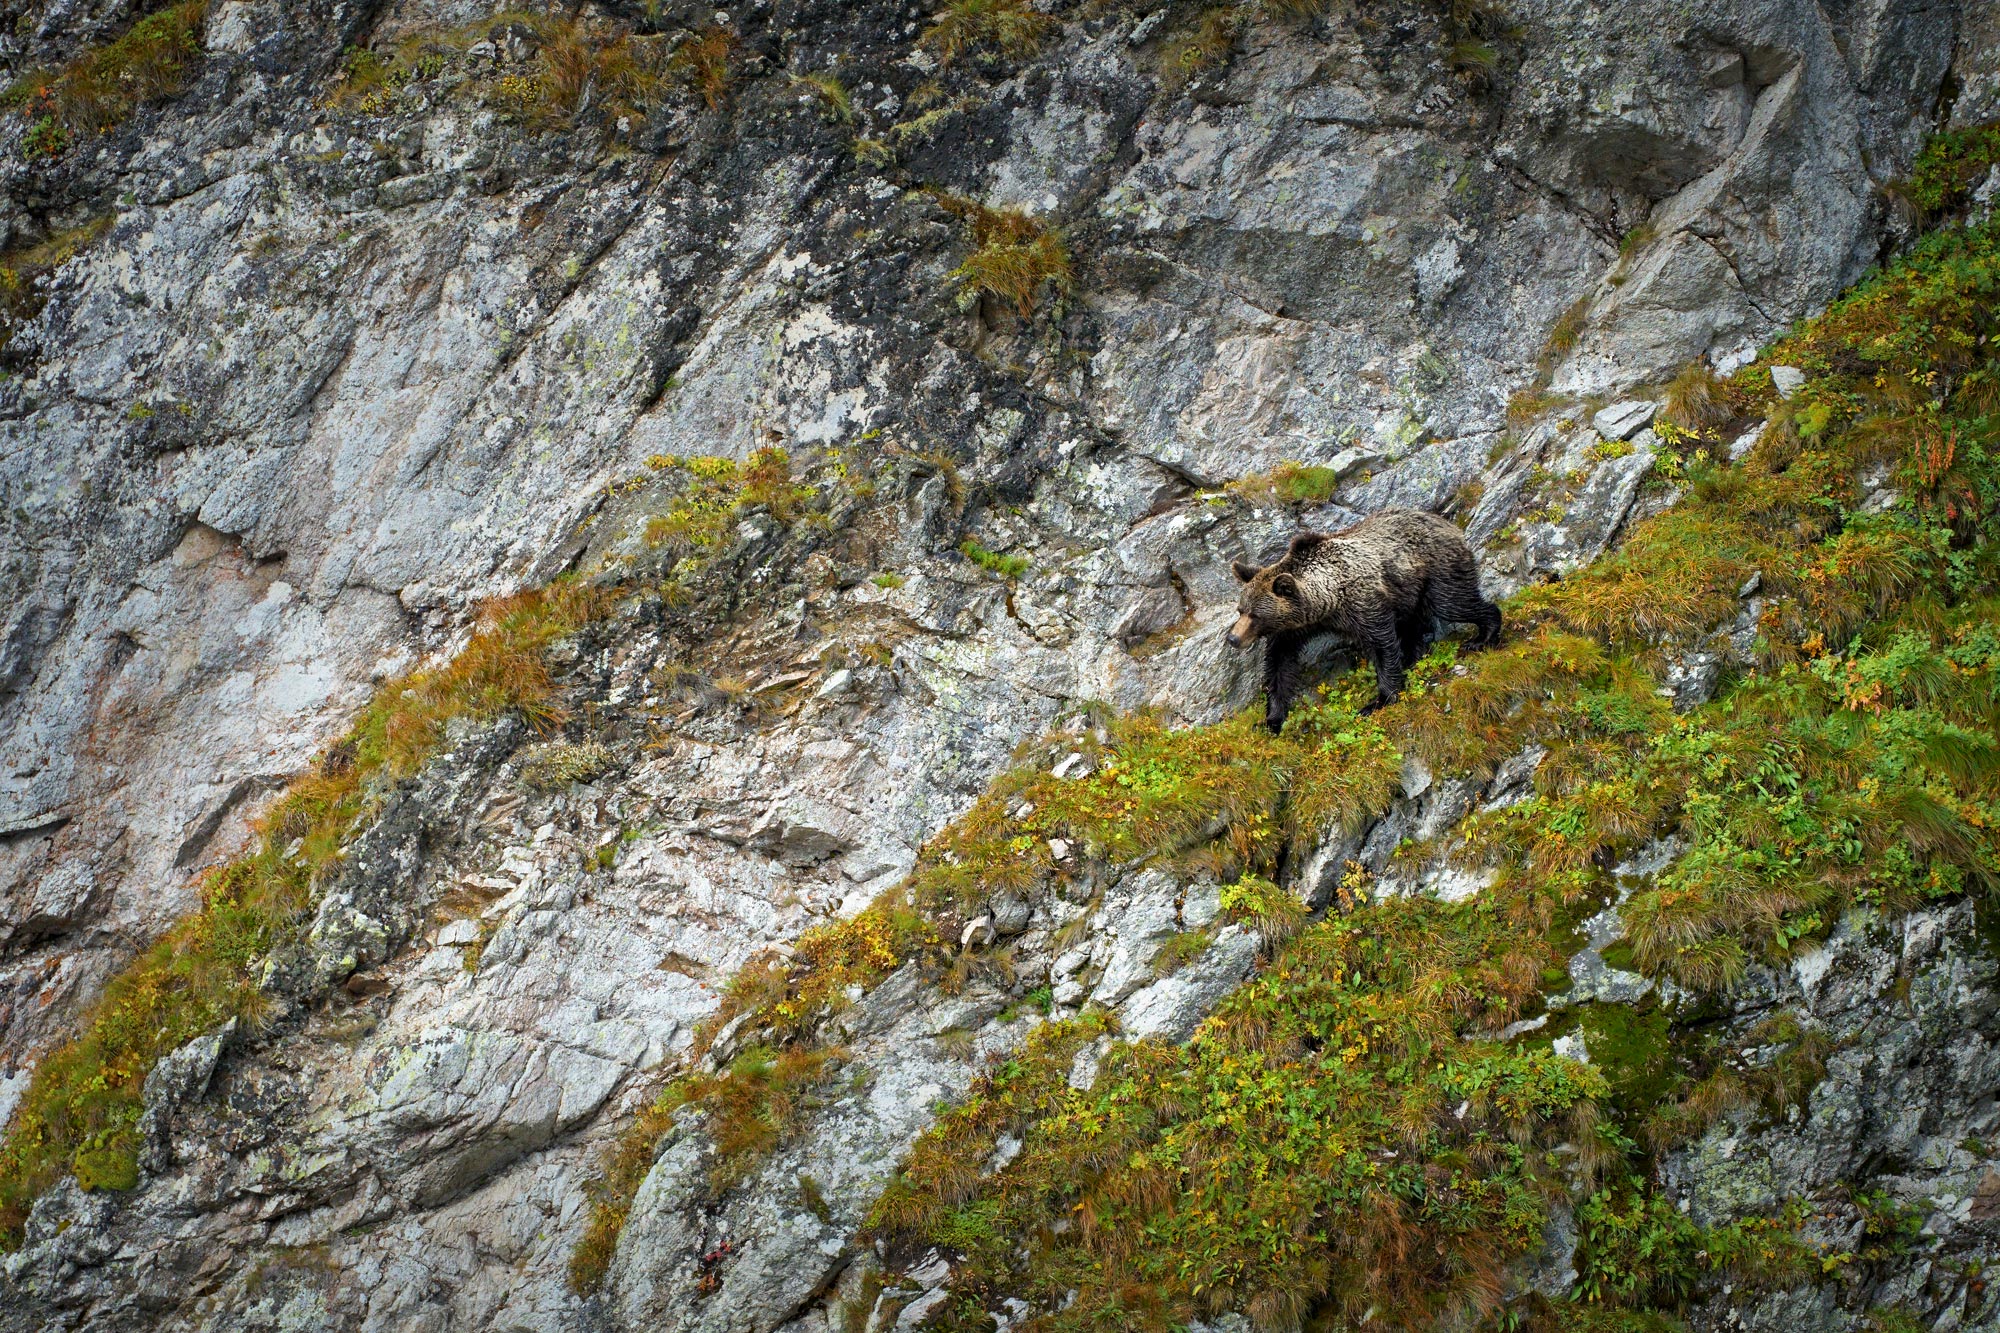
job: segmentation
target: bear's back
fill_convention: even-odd
[[[1449,570],[1471,557],[1460,529],[1441,516],[1417,509],[1401,508],[1379,511],[1339,534],[1341,540],[1351,543],[1358,553],[1365,552],[1369,564],[1420,576]]]

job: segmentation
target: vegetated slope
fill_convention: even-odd
[[[1802,1096],[1788,1060],[1817,1062],[1809,1030],[1764,1028],[1779,1069],[1747,1078],[1664,1022],[1627,1044],[1588,1042],[1600,1063],[1562,1076],[1531,1050],[1470,1042],[1538,1005],[1572,922],[1612,901],[1615,863],[1662,836],[1677,841],[1675,860],[1620,907],[1635,969],[1684,987],[1679,1014],[1822,941],[1848,911],[1894,914],[1994,888],[2000,866],[1995,531],[2000,385],[1989,349],[2000,274],[2000,228],[1942,231],[1769,353],[1809,372],[1804,388],[1781,404],[1758,369],[1718,386],[1696,373],[1669,399],[1687,493],[1594,568],[1513,602],[1517,637],[1383,715],[1392,742],[1444,772],[1489,769],[1527,744],[1546,747],[1532,798],[1472,819],[1454,856],[1500,872],[1474,902],[1450,906],[1396,899],[1357,908],[1297,938],[1185,1048],[1135,1049],[1085,1089],[1065,1090],[1024,1116],[1017,1086],[1034,1072],[1005,1072],[942,1125],[880,1212],[883,1229],[964,1252],[958,1284],[973,1299],[1020,1292],[1048,1311],[1048,1326],[1160,1325],[1238,1307],[1268,1328],[1308,1315],[1421,1327],[1460,1310],[1490,1317],[1508,1293],[1500,1266],[1541,1244],[1547,1191],[1582,1193],[1577,1305],[1537,1304],[1537,1322],[1602,1324],[1594,1309],[1675,1308],[1706,1275],[1797,1279],[1825,1260],[1788,1235],[1798,1216],[1700,1229],[1650,1200],[1650,1159],[1763,1095]],[[1665,662],[1729,619],[1751,577],[1762,578],[1754,664],[1712,703],[1678,716],[1658,696]],[[1026,1144],[1010,1166],[975,1186],[962,1176],[1006,1129]],[[1771,417],[1740,463],[1721,458],[1726,422]],[[1870,469],[1896,493],[1894,504],[1863,506]]]
[[[771,1149],[828,1055],[814,1022],[844,990],[922,958],[948,988],[958,924],[997,894],[1054,895],[1087,869],[1050,852],[1070,842],[1112,862],[1188,858],[1229,880],[1222,902],[1261,925],[1271,956],[1187,1043],[1113,1044],[1087,1079],[1071,1071],[1107,1027],[1095,1010],[1039,1028],[919,1141],[869,1223],[893,1255],[949,1259],[948,1298],[923,1307],[941,1327],[1075,1327],[1170,1327],[1241,1310],[1260,1328],[1507,1320],[1510,1326],[1639,1327],[1708,1297],[1826,1284],[1865,1309],[1885,1269],[1910,1264],[1908,1235],[1879,1236],[1874,1181],[1848,1180],[1746,1215],[1690,1220],[1662,1187],[1661,1160],[1717,1122],[1797,1114],[1838,1042],[1806,1013],[1718,1024],[1718,1011],[1843,930],[1991,893],[2000,870],[1996,534],[2000,384],[1989,348],[2000,281],[2000,225],[1937,231],[1728,382],[1698,367],[1671,385],[1659,426],[1680,498],[1593,566],[1512,600],[1510,642],[1486,654],[1432,653],[1404,701],[1360,718],[1355,680],[1266,740],[1246,718],[1186,733],[1119,723],[1089,779],[1018,773],[933,844],[912,883],[855,922],[803,939],[788,976],[744,978],[720,1018],[759,1031],[757,1052],[723,1074],[677,1083],[635,1133],[658,1137],[678,1107],[705,1106],[723,1158]],[[1352,861],[1328,920],[1301,929],[1268,876],[1386,809],[1400,758],[1483,779],[1520,754],[1533,756],[1533,788],[1396,857],[1484,871],[1485,887],[1462,901],[1371,895],[1367,871]],[[1580,922],[1616,905],[1621,961],[1659,988],[1639,1006],[1572,1005]],[[1670,707],[1669,668],[1742,617],[1747,652],[1715,699],[1684,713]],[[1548,1243],[1554,1212],[1575,1248],[1566,1282],[1524,1290],[1518,1267]],[[1981,1287],[1969,1278],[1944,1295],[1946,1308],[1979,1311]],[[1973,1235],[1949,1261],[1972,1274],[1991,1243]],[[1771,364],[1807,372],[1789,399],[1772,389]],[[1636,881],[1613,868],[1652,848],[1651,873]],[[1734,459],[1726,447],[1759,420],[1754,444]]]

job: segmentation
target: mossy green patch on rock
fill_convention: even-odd
[[[1676,1058],[1669,1014],[1654,1001],[1640,1004],[1593,1003],[1580,1010],[1578,1029],[1593,1065],[1603,1073],[1610,1088],[1612,1102],[1623,1120],[1645,1115],[1684,1085],[1687,1079]]]

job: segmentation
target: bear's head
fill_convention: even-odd
[[[1301,534],[1294,539],[1285,557],[1273,564],[1261,567],[1237,560],[1232,568],[1243,586],[1238,605],[1238,617],[1225,637],[1231,647],[1244,648],[1261,637],[1310,627],[1318,618],[1303,596],[1294,569],[1294,562],[1324,539],[1320,534]]]
[[[1238,602],[1238,617],[1226,635],[1226,641],[1231,647],[1243,648],[1262,637],[1302,626],[1305,618],[1295,577],[1280,564],[1262,568],[1239,561],[1232,566],[1238,578],[1244,585]]]

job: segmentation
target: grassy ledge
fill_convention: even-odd
[[[561,688],[548,665],[547,647],[610,615],[620,597],[643,589],[563,578],[543,588],[492,601],[479,610],[469,641],[448,661],[387,683],[312,771],[294,779],[259,821],[253,850],[204,877],[201,908],[172,927],[111,981],[75,1039],[44,1055],[0,1145],[0,1249],[16,1248],[32,1201],[66,1172],[87,1189],[126,1189],[138,1184],[139,1123],[145,1077],[164,1054],[236,1017],[254,1026],[268,1004],[261,985],[268,960],[302,941],[319,886],[340,867],[345,846],[370,823],[392,784],[417,773],[444,745],[449,723],[518,714],[538,731],[550,731],[567,719]],[[790,459],[780,450],[764,450],[742,467],[725,459],[658,460],[677,480],[664,516],[670,528],[647,538],[673,568],[674,578],[653,590],[672,601],[686,596],[681,583],[710,555],[736,514],[757,505],[786,521],[810,516],[816,490],[792,480]]]
[[[824,1037],[827,1021],[849,1006],[853,986],[869,990],[899,968],[916,964],[932,985],[956,991],[977,967],[1005,968],[1006,958],[967,954],[951,946],[959,923],[991,894],[1005,889],[1036,898],[1101,875],[1106,866],[1163,857],[1237,878],[1232,910],[1278,934],[1300,914],[1294,901],[1251,872],[1271,870],[1281,846],[1350,828],[1359,811],[1384,804],[1395,780],[1396,758],[1378,730],[1355,716],[1352,700],[1307,707],[1285,737],[1272,737],[1250,713],[1207,728],[1175,732],[1146,715],[1108,719],[1079,735],[1060,734],[1023,747],[1022,762],[995,782],[970,811],[926,846],[910,879],[852,919],[802,934],[790,959],[764,958],[737,975],[696,1043],[699,1058],[726,1027],[742,1032],[741,1049],[722,1070],[674,1079],[607,1151],[593,1193],[593,1215],[571,1263],[571,1286],[583,1293],[599,1286],[656,1145],[684,1107],[704,1115],[719,1163],[711,1183],[718,1192],[743,1179],[793,1128],[799,1095],[838,1064],[841,1053]],[[1286,785],[1299,774],[1319,775],[1313,800],[1284,808]],[[1086,761],[1087,776],[1056,777],[1050,763],[1072,754]]]
[[[1539,1246],[1551,1196],[1596,1183],[1623,1158],[1615,1127],[1599,1119],[1606,1075],[1548,1051],[1467,1038],[1514,1018],[1535,995],[1552,949],[1494,905],[1397,898],[1308,928],[1217,1010],[1190,1044],[1114,1045],[1088,1090],[1068,1086],[1071,1053],[1103,1020],[1088,1017],[1044,1026],[921,1139],[873,1214],[874,1231],[909,1252],[936,1245],[956,1256],[952,1301],[933,1322],[944,1329],[986,1328],[989,1298],[1023,1297],[1041,1312],[1036,1328],[1166,1328],[1240,1309],[1261,1329],[1371,1322],[1413,1328],[1493,1314],[1507,1294],[1507,1265]],[[1020,1152],[996,1175],[980,1175],[1003,1133],[1022,1140]],[[1716,1233],[1691,1229],[1715,1254],[1703,1266],[1745,1268]]]
[[[1772,360],[1807,370],[1807,387],[1784,403],[1755,370],[1723,385],[1698,372],[1672,385],[1663,432],[1687,493],[1591,570],[1516,598],[1509,644],[1461,664],[1434,653],[1407,699],[1380,715],[1392,743],[1449,772],[1486,772],[1530,742],[1548,748],[1529,801],[1472,820],[1461,855],[1498,876],[1478,902],[1380,901],[1306,930],[1183,1049],[1141,1044],[1118,1053],[1084,1092],[1026,1057],[1003,1065],[922,1140],[874,1215],[878,1235],[955,1254],[954,1301],[932,1320],[938,1328],[979,1328],[1002,1296],[1028,1300],[1027,1329],[1165,1328],[1234,1308],[1265,1330],[1375,1323],[1413,1329],[1446,1320],[1566,1329],[1653,1326],[1710,1278],[1795,1282],[1858,1258],[1807,1253],[1786,1214],[1699,1229],[1650,1192],[1650,1156],[1736,1106],[1797,1101],[1824,1061],[1824,1039],[1786,1018],[1748,1034],[1784,1053],[1749,1079],[1707,1053],[1670,1049],[1670,1015],[1585,1016],[1594,1066],[1561,1070],[1534,1041],[1504,1045],[1481,1039],[1562,981],[1564,923],[1610,900],[1610,864],[1645,842],[1672,833],[1686,851],[1623,909],[1635,966],[1698,991],[1726,987],[1758,960],[1781,961],[1856,906],[1884,913],[1991,888],[2000,869],[1995,533],[2000,392],[1990,351],[2000,239],[1992,227],[1940,233],[1772,349]],[[1666,665],[1739,615],[1746,586],[1758,586],[1751,667],[1704,707],[1677,715],[1660,695]],[[1567,1194],[1580,1228],[1579,1281],[1566,1300],[1508,1295],[1505,1266],[1539,1247],[1549,1201]],[[1731,428],[1758,416],[1770,423],[1740,466],[1717,458]],[[1001,1131],[1024,1141],[1016,1159],[992,1177],[977,1170]]]
[[[143,18],[114,40],[83,52],[58,69],[31,70],[0,95],[0,104],[21,110],[26,120],[19,149],[29,161],[62,156],[80,137],[111,131],[140,105],[176,94],[185,86],[201,56],[201,34],[210,0],[184,0]]]
[[[267,1005],[260,984],[266,959],[301,937],[318,880],[339,863],[342,846],[370,820],[390,784],[413,773],[443,744],[446,724],[455,718],[489,719],[514,709],[545,728],[564,716],[542,649],[604,612],[607,595],[582,583],[565,582],[486,605],[468,645],[446,665],[413,673],[384,687],[344,740],[327,752],[315,771],[294,779],[261,820],[254,850],[204,878],[201,909],[178,923],[111,981],[77,1038],[43,1057],[0,1145],[0,1246],[15,1247],[31,1201],[67,1171],[86,1189],[129,1189],[137,1183],[138,1128],[145,1077],[163,1055],[235,1017],[253,1024]]]

